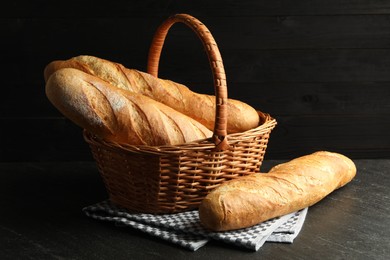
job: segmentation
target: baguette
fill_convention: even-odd
[[[46,66],[44,73],[45,81],[55,71],[61,68],[75,68],[100,78],[120,88],[136,93],[145,95],[170,107],[196,120],[206,126],[209,130],[213,130],[215,119],[215,96],[195,93],[185,86],[181,84],[168,80],[160,79],[146,73],[133,69],[127,69],[123,65],[92,56],[82,55],[66,60],[53,61]],[[228,113],[227,134],[233,133],[242,132],[259,126],[259,116],[257,112],[254,108],[243,102],[229,98],[227,109]]]
[[[288,162],[275,166],[267,173],[253,174],[224,183],[209,193],[202,202],[199,208],[199,215],[202,225],[211,230],[216,231],[224,231],[244,228],[249,227],[267,220],[293,212],[310,206],[316,203],[333,191],[345,185],[353,179],[356,173],[356,168],[353,162],[342,154],[320,151],[315,153],[297,158]]]
[[[103,139],[114,142],[136,145],[148,145],[152,146],[165,145],[174,145],[212,137],[212,132],[198,122],[161,103],[140,94],[135,94],[119,89],[96,77],[72,68],[58,69],[48,79],[45,87],[46,95],[53,105],[68,118],[76,124]]]

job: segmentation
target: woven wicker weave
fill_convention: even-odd
[[[160,54],[168,31],[174,23],[181,22],[190,27],[199,37],[203,43],[209,59],[214,78],[215,93],[217,102],[216,113],[216,119],[213,138],[179,145],[155,146],[142,146],[122,145],[105,141],[98,138],[85,131],[84,136],[90,147],[107,190],[111,201],[132,211],[148,213],[168,213],[179,212],[197,208],[204,197],[213,189],[222,183],[235,178],[253,173],[259,172],[266,150],[270,133],[277,123],[270,115],[259,112],[260,122],[258,127],[241,133],[227,134],[226,128],[227,116],[226,106],[227,100],[227,90],[226,79],[222,59],[216,43],[208,29],[198,19],[186,14],[178,14],[168,18],[158,29],[151,44],[148,60],[148,73],[157,77]]]

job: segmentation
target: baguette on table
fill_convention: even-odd
[[[211,230],[216,231],[223,231],[239,229],[249,227],[273,218],[297,211],[315,204],[333,191],[345,185],[353,179],[356,174],[356,167],[352,160],[342,154],[325,151],[321,151],[300,157],[274,167],[267,173],[253,174],[223,183],[208,194],[199,206],[199,215],[202,225]]]
[[[156,146],[161,145],[171,145],[180,144],[211,137],[213,133],[198,122],[173,109],[146,96],[120,89],[99,78],[73,68],[65,68],[54,71],[47,80],[45,87],[46,94],[51,103],[64,115],[76,124],[101,138],[109,141],[123,144]]]
[[[53,61],[46,66],[44,72],[45,81],[49,78],[52,73],[61,68],[74,68],[103,79],[115,86],[135,93],[143,94],[172,108],[196,120],[204,125],[210,130],[214,129],[216,105],[215,96],[211,95],[201,94],[191,91],[188,87],[170,80],[161,79],[140,71],[133,69],[129,69],[120,64],[96,57],[85,55],[80,55],[67,60],[61,60]],[[228,110],[227,134],[233,133],[242,132],[255,128],[261,123],[258,113],[254,108],[243,102],[233,99],[228,99],[227,112]]]

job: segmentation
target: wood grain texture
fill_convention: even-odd
[[[228,84],[229,96],[246,102],[258,109],[269,113],[278,119],[279,124],[271,135],[267,158],[291,158],[291,154],[302,154],[315,148],[347,151],[349,156],[361,158],[390,157],[390,109],[388,101],[390,97],[390,3],[386,1],[353,0],[337,1],[303,0],[298,3],[284,0],[272,1],[257,0],[235,1],[116,1],[109,4],[100,4],[89,0],[60,2],[15,0],[0,9],[0,31],[2,35],[0,46],[2,63],[7,65],[2,68],[4,101],[0,103],[0,114],[1,134],[10,138],[1,141],[0,161],[55,159],[86,159],[89,152],[81,137],[75,139],[76,127],[68,134],[61,124],[65,119],[50,105],[44,94],[43,67],[53,60],[64,59],[83,54],[92,55],[119,62],[128,67],[145,71],[149,45],[155,31],[164,19],[175,13],[189,13],[203,22],[211,31],[218,44],[224,61]],[[160,67],[160,76],[185,84],[193,90],[208,94],[213,93],[212,77],[206,55],[200,42],[194,34],[183,25],[177,24],[171,29],[163,50]],[[37,142],[36,136],[43,137]]]
[[[248,16],[293,15],[332,15],[355,14],[390,14],[390,3],[385,0],[370,1],[352,0],[345,0],[341,2],[338,0],[331,0],[327,1],[319,0],[303,0],[298,3],[287,0],[276,0],[271,2],[266,0],[246,0],[238,2],[233,0],[220,0],[210,1],[206,0],[192,1],[182,1],[178,0],[166,1],[146,1],[134,0],[130,1],[122,0],[113,1],[109,3],[97,3],[92,0],[69,0],[65,2],[55,2],[44,0],[34,1],[16,0],[7,4],[6,8],[2,8],[0,13],[1,17],[64,17],[84,18],[86,15],[90,17],[112,17],[114,13],[116,17],[129,16],[136,16],[140,17],[151,16],[165,17],[167,15],[179,12],[190,12],[195,16],[199,17],[208,16],[222,16],[235,17],[239,15]]]
[[[390,205],[389,195],[390,177],[388,170],[390,166],[390,160],[354,160],[359,171],[355,179],[345,187],[336,191],[314,206],[310,208],[302,230],[292,244],[276,243],[265,243],[258,252],[250,252],[213,240],[204,247],[195,252],[188,251],[136,230],[116,226],[112,223],[106,223],[88,218],[80,211],[84,207],[108,198],[94,163],[67,162],[37,162],[0,163],[0,203],[4,209],[0,215],[1,226],[0,233],[0,250],[2,259],[72,259],[76,256],[80,259],[224,259],[272,259],[387,259],[390,254],[390,246],[388,242]],[[281,162],[267,160],[262,167],[267,169]]]

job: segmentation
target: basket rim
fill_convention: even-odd
[[[156,155],[179,155],[187,153],[191,151],[212,150],[214,149],[216,145],[212,138],[212,137],[175,145],[162,145],[158,146],[138,145],[123,144],[102,139],[84,129],[83,133],[85,141],[90,144],[102,146],[116,150],[128,152]],[[257,111],[261,120],[259,125],[256,127],[243,132],[228,134],[228,144],[233,145],[240,142],[252,139],[260,135],[269,134],[276,125],[277,124],[276,120],[268,114],[263,112]]]

